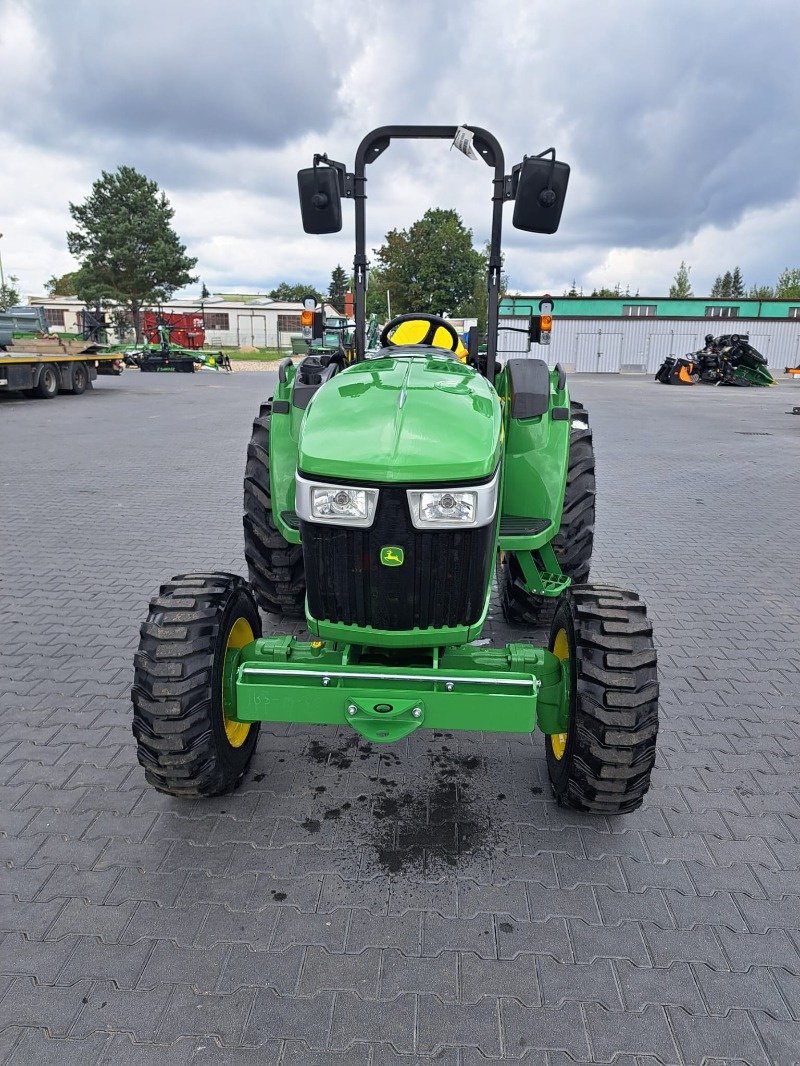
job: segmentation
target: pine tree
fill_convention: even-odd
[[[669,290],[669,296],[672,298],[687,298],[693,295],[689,276],[691,268],[682,260],[679,268],[675,276],[674,281]]]
[[[734,269],[732,276],[731,291],[729,295],[733,298],[740,299],[745,296],[745,287],[741,271],[738,265]]]
[[[722,289],[723,285],[723,279],[722,275],[718,275],[715,280],[711,289],[710,294],[710,298],[721,298],[723,295]]]
[[[341,265],[337,265],[332,272],[331,279],[328,291],[328,298],[335,308],[339,311],[343,313],[345,304],[345,296],[348,290],[348,277],[345,271]]]
[[[721,296],[724,298],[730,298],[732,294],[733,279],[730,271],[726,271],[723,277]]]

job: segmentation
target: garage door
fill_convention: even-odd
[[[594,332],[576,334],[575,365],[575,371],[579,373],[619,373],[622,351],[622,342],[623,338],[621,333],[613,333]]]
[[[681,357],[702,347],[702,339],[692,333],[675,333],[671,331],[666,333],[651,333],[648,338],[647,359],[647,369],[649,373],[655,373],[667,356]]]

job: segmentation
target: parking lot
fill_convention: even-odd
[[[599,466],[595,579],[634,586],[646,600],[659,644],[663,719],[653,786],[640,812],[614,820],[571,813],[554,805],[547,782],[542,738],[418,733],[387,749],[364,743],[347,729],[263,728],[251,769],[237,793],[207,801],[175,801],[146,787],[130,729],[132,658],[149,597],[174,573],[214,568],[242,573],[241,480],[252,418],[274,382],[274,373],[143,375],[130,371],[80,398],[1,399],[0,787],[2,842],[0,1061],[18,1064],[352,1064],[607,1063],[800,1063],[800,418],[786,414],[800,399],[800,386],[763,389],[666,388],[640,378],[575,377],[572,392],[589,406]],[[494,607],[487,635],[500,642],[530,635],[507,627]]]

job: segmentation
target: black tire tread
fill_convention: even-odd
[[[581,811],[620,814],[637,810],[649,788],[651,771],[655,762],[658,727],[658,700],[657,657],[646,608],[635,593],[608,586],[573,586],[560,600],[571,613],[575,637],[576,691],[573,707],[575,735],[566,787],[560,791],[553,787],[558,802]],[[630,620],[625,638],[608,632],[613,618]],[[561,605],[554,620],[550,646],[560,619]]]
[[[273,522],[269,467],[271,401],[263,403],[253,425],[252,437],[248,446],[244,485],[244,514],[243,518],[245,554],[251,586],[259,607],[268,613],[290,617],[303,617],[306,588],[302,547],[287,542]]]
[[[147,618],[140,628],[140,643],[134,659],[134,682],[131,694],[133,706],[133,731],[138,747],[138,760],[144,768],[147,781],[159,791],[178,797],[212,796],[231,790],[243,775],[254,749],[259,727],[254,723],[246,740],[232,761],[220,758],[212,724],[214,672],[220,626],[231,599],[243,593],[249,596],[248,584],[240,576],[226,573],[205,574],[194,573],[179,575],[163,585],[150,604]]]
[[[562,570],[576,584],[584,584],[589,580],[594,536],[596,485],[595,480],[595,463],[592,432],[585,406],[577,400],[570,400],[571,423],[577,417],[586,423],[586,427],[571,425],[568,470],[561,524],[558,532],[551,542]],[[531,627],[546,627],[550,623],[556,608],[557,599],[539,596],[527,591],[518,562],[512,554],[507,554],[500,569],[499,579],[501,608],[506,621]]]

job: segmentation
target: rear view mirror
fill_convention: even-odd
[[[319,166],[300,170],[298,174],[298,185],[303,228],[306,233],[315,234],[338,233],[342,227],[341,203],[337,171],[329,167]]]
[[[543,156],[527,157],[519,166],[513,220],[514,227],[524,231],[546,234],[552,234],[558,230],[570,172],[570,166],[555,159],[554,149],[550,149]],[[552,158],[543,158],[552,151]]]

